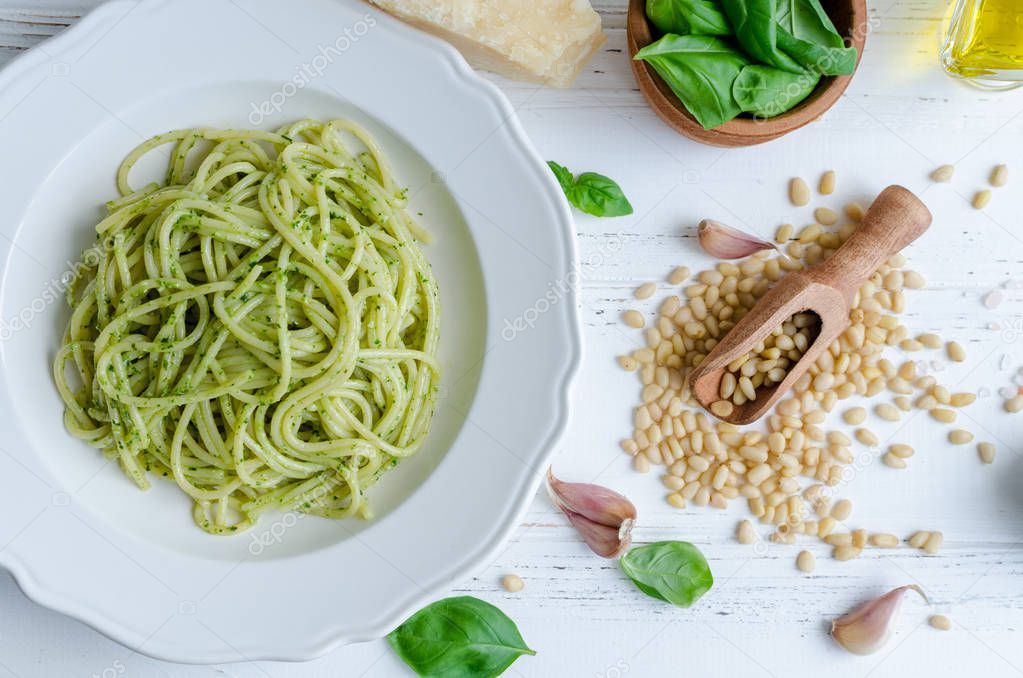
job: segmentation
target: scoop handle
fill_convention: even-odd
[[[808,271],[807,275],[818,282],[836,288],[850,301],[861,285],[888,259],[914,241],[927,230],[932,222],[932,214],[917,196],[902,186],[892,185],[882,191],[867,211],[861,224],[838,250],[828,260]]]

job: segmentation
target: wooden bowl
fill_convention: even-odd
[[[814,91],[796,107],[780,115],[766,119],[756,119],[746,113],[711,130],[703,128],[648,63],[634,59],[630,62],[640,90],[653,110],[674,130],[692,139],[714,146],[733,147],[755,145],[776,139],[820,117],[838,100],[852,79],[852,75],[822,77]],[[822,5],[837,29],[858,52],[857,66],[863,53],[868,25],[866,0],[822,0]],[[655,40],[654,29],[645,15],[645,0],[630,0],[627,19],[627,38],[630,57]]]

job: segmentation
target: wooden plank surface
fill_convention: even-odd
[[[497,603],[514,618],[539,656],[518,661],[507,675],[566,677],[675,676],[847,676],[956,675],[1011,676],[1023,673],[1023,516],[1022,419],[1001,413],[997,389],[1008,386],[1023,361],[1023,292],[1010,285],[999,308],[985,309],[981,295],[1023,276],[1023,222],[1016,176],[982,214],[967,204],[994,164],[1008,161],[1016,174],[1023,145],[1023,99],[1019,93],[986,93],[952,82],[941,73],[935,58],[944,0],[871,0],[872,29],[860,71],[846,95],[823,120],[783,140],[758,148],[725,151],[697,145],[675,135],[651,113],[636,90],[625,52],[624,0],[598,1],[609,40],[571,90],[549,90],[493,78],[507,93],[540,153],[578,171],[595,170],[618,179],[637,210],[630,218],[601,220],[577,214],[586,357],[574,394],[571,423],[554,464],[565,478],[595,480],[628,493],[641,510],[635,540],[687,539],[705,550],[716,576],[716,586],[693,610],[679,610],[655,603],[632,588],[614,563],[591,556],[544,497],[537,497],[512,542],[474,578],[452,587]],[[927,557],[908,549],[869,553],[853,563],[832,562],[818,543],[806,547],[818,554],[818,570],[808,577],[794,568],[797,547],[768,544],[756,549],[736,544],[732,535],[742,508],[674,510],[665,503],[657,473],[635,474],[616,442],[630,432],[630,411],[639,394],[636,378],[615,368],[613,357],[640,345],[642,338],[622,325],[619,315],[628,308],[650,309],[668,291],[665,275],[679,263],[697,269],[709,264],[694,242],[695,223],[710,216],[768,235],[782,221],[807,222],[811,214],[791,208],[785,198],[786,181],[797,173],[813,181],[825,168],[838,171],[839,189],[827,205],[869,198],[888,183],[901,183],[921,194],[937,217],[931,232],[908,252],[912,266],[928,277],[928,289],[910,294],[906,322],[914,332],[935,331],[968,347],[967,363],[943,366],[942,381],[987,392],[963,419],[981,438],[999,442],[999,457],[992,467],[981,466],[971,448],[952,448],[932,421],[916,416],[903,426],[871,424],[886,439],[895,435],[919,450],[908,471],[895,472],[874,461],[862,465],[842,490],[855,504],[855,524],[905,535],[920,527],[944,530],[947,545],[939,556]],[[244,663],[213,667],[180,666],[143,658],[79,624],[27,601],[7,575],[0,575],[0,676],[235,676],[312,677],[408,675],[382,641],[350,646],[308,664]],[[879,655],[855,659],[838,651],[826,635],[828,621],[862,599],[908,582],[919,582],[956,625],[949,633],[936,632],[924,623],[930,610],[916,600],[907,600],[896,639]],[[99,2],[93,0],[0,0],[0,63],[55,34]],[[662,282],[658,298],[638,305],[630,296],[635,285],[650,280]],[[952,185],[932,185],[926,174],[946,161],[959,168]],[[510,571],[523,576],[527,588],[515,596],[499,590],[498,579]]]

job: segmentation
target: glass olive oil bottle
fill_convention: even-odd
[[[955,0],[941,51],[941,63],[949,74],[965,79],[972,84],[989,89],[1009,89],[1023,85],[1023,0]]]

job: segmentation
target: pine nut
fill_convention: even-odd
[[[723,400],[720,400],[713,403],[710,407],[711,412],[718,417],[725,418],[731,415],[734,408],[731,402]]]
[[[949,359],[955,362],[960,363],[965,361],[966,355],[965,351],[961,345],[954,341],[949,341],[946,345],[946,351]]]
[[[822,176],[819,185],[819,192],[823,195],[831,195],[834,191],[836,184],[836,173],[832,170],[828,170]]]
[[[864,209],[858,203],[852,202],[844,205],[844,211],[847,217],[853,221],[858,223],[862,221],[864,216]]]
[[[943,423],[953,423],[957,417],[956,412],[953,410],[942,408],[935,408],[929,411],[932,418]]]
[[[1008,182],[1008,167],[1004,164],[999,164],[992,171],[990,179],[990,184],[994,187],[1004,187]]]
[[[912,457],[915,451],[911,446],[904,444],[897,443],[892,445],[888,448],[890,453],[895,456],[903,459]]]
[[[1023,395],[1017,395],[1004,402],[1004,409],[1008,412],[1013,413],[1017,413],[1023,410]]]
[[[834,445],[843,446],[847,447],[852,443],[851,439],[844,433],[840,431],[830,431],[827,436],[827,441]]]
[[[881,419],[892,422],[899,421],[901,418],[900,410],[893,405],[884,403],[875,406],[874,411]]]
[[[642,300],[652,297],[656,290],[656,285],[650,281],[639,286],[634,292],[634,298]]]
[[[831,510],[831,517],[840,522],[847,520],[851,516],[852,510],[852,502],[847,499],[841,499],[834,504]]]
[[[674,269],[669,276],[668,280],[671,285],[679,285],[690,277],[690,271],[688,267],[682,266]]]
[[[927,531],[918,531],[911,536],[908,541],[909,545],[915,548],[923,548],[927,541],[931,537],[931,532]]]
[[[975,193],[974,192],[972,205],[974,210],[982,210],[991,204],[991,188],[986,188]]]
[[[899,539],[895,534],[881,533],[875,533],[870,536],[869,543],[873,546],[880,548],[896,548],[899,544]]]
[[[923,547],[924,552],[930,555],[934,555],[939,552],[943,544],[943,534],[939,530],[934,532],[931,532]]]
[[[938,335],[931,333],[927,333],[916,336],[916,340],[929,349],[939,349],[942,345],[942,340]]]
[[[994,462],[996,451],[996,447],[993,443],[987,442],[980,442],[977,447],[980,459],[986,464],[990,464]]]
[[[832,554],[834,559],[838,561],[847,561],[859,556],[862,550],[850,545],[840,545],[835,547]]]
[[[952,407],[961,408],[973,404],[976,400],[976,394],[964,392],[962,393],[956,393],[951,396],[949,403]]]
[[[738,523],[736,537],[738,542],[741,544],[751,544],[755,542],[757,538],[755,530],[751,522],[747,520],[743,520]]]
[[[813,572],[816,566],[816,561],[814,556],[810,551],[803,550],[798,555],[796,561],[797,568],[804,573],[809,573]]]
[[[516,593],[522,591],[524,587],[524,581],[518,575],[512,574],[508,574],[503,577],[501,581],[503,589],[511,593]]]
[[[953,165],[946,164],[939,167],[931,173],[930,178],[934,181],[940,183],[945,183],[950,181],[954,174],[955,169]]]
[[[618,363],[622,369],[630,372],[634,372],[638,367],[638,362],[633,357],[627,356],[619,356],[617,359]]]
[[[903,351],[912,352],[918,351],[923,349],[923,345],[919,342],[913,339],[905,339],[899,342],[899,346]]]
[[[858,428],[854,433],[854,437],[862,444],[868,447],[873,447],[878,445],[880,441],[876,434],[865,428]]]
[[[938,630],[947,631],[952,628],[952,622],[947,616],[939,614],[929,616],[928,622],[930,626]]]
[[[852,533],[831,533],[824,538],[823,541],[828,544],[834,546],[852,546]]]
[[[909,271],[903,272],[903,284],[906,289],[923,289],[926,285],[926,280],[922,275],[915,271]]]
[[[829,516],[823,516],[818,522],[818,526],[817,535],[822,539],[824,539],[832,533],[836,526],[836,520]]]
[[[847,410],[842,415],[845,422],[850,425],[858,425],[862,423],[866,420],[867,414],[866,410],[861,407],[854,407]]]
[[[968,431],[961,429],[954,429],[948,433],[948,439],[950,443],[957,445],[968,444],[974,439],[974,435]]]
[[[797,177],[790,180],[789,194],[791,202],[796,206],[804,206],[808,204],[811,196],[809,188],[807,184],[802,178]]]
[[[891,468],[900,469],[904,469],[908,466],[906,461],[902,458],[895,455],[889,452],[882,456],[883,463]]]
[[[638,311],[630,309],[624,312],[622,318],[624,323],[631,328],[639,329],[645,327],[645,317]]]
[[[779,226],[775,234],[775,242],[778,244],[785,244],[792,238],[793,232],[793,228],[792,224],[786,223]]]
[[[791,533],[779,531],[771,534],[770,539],[773,543],[786,544],[795,544],[795,535]],[[783,523],[779,526],[779,530],[783,527],[788,527]]]
[[[812,223],[801,229],[797,237],[798,242],[805,245],[813,243],[819,237],[822,232],[820,226],[816,223]]]
[[[823,207],[815,209],[814,214],[815,219],[820,225],[830,226],[835,224],[838,220],[838,215],[832,210],[828,208]]]

